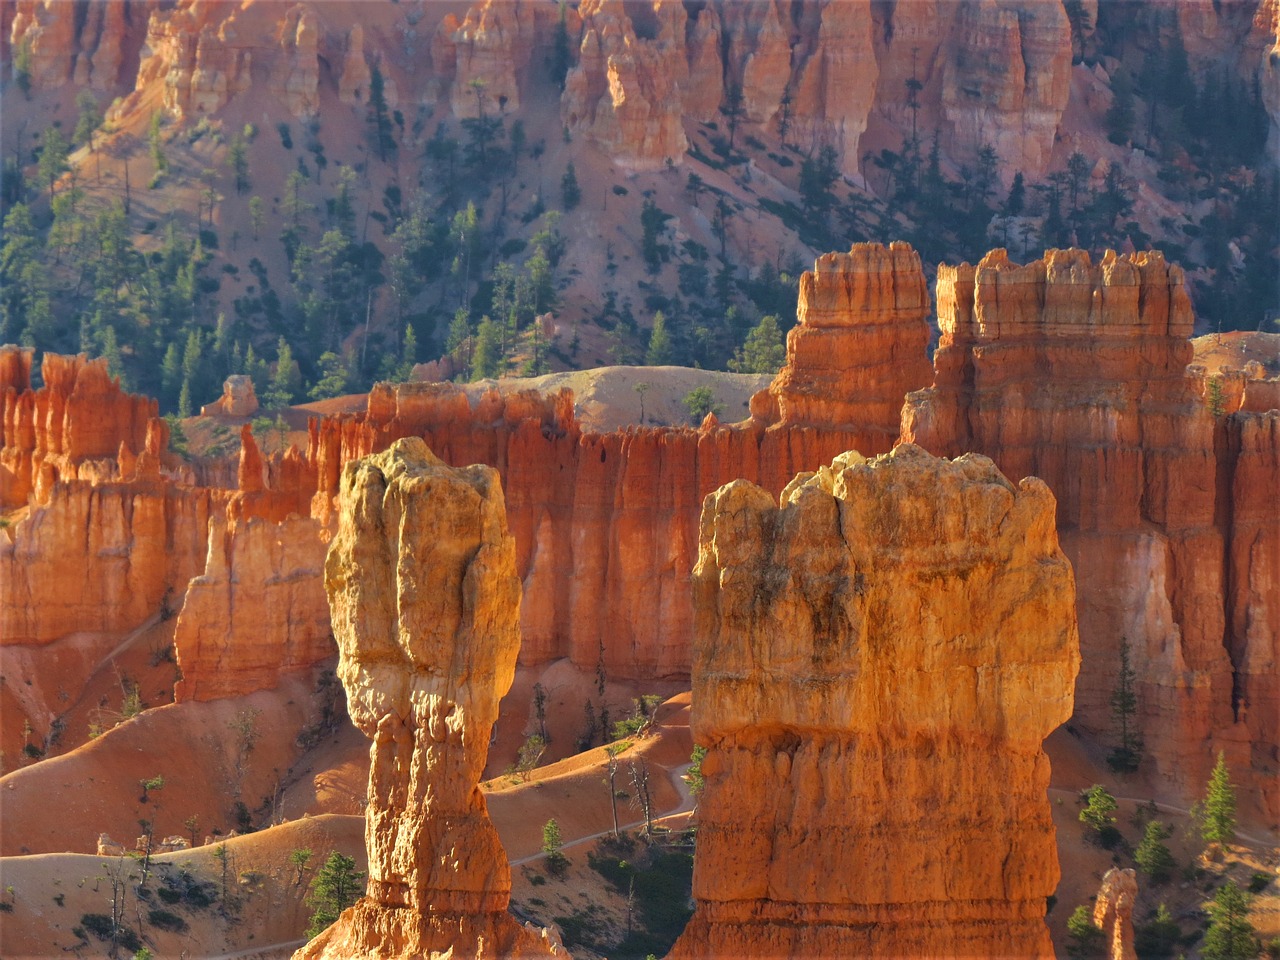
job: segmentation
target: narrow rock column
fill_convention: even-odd
[[[510,867],[478,786],[500,700],[512,683],[519,644],[520,584],[497,471],[486,466],[451,469],[433,455],[421,439],[399,440],[386,452],[346,464],[341,480],[339,528],[326,562],[325,579],[340,656],[338,671],[354,723],[372,740],[366,830],[369,871],[368,894],[295,958],[488,957],[564,955],[545,933],[519,924],[508,912]]]
[[[1059,878],[1042,741],[1071,714],[1073,683],[1079,664],[1072,570],[1056,542],[1053,495],[1038,478],[1011,485],[984,456],[942,460],[908,444],[871,461],[849,452],[815,474],[800,474],[783,492],[781,510],[764,490],[741,480],[723,487],[704,501],[694,582],[696,619],[692,721],[696,742],[706,747],[694,884],[696,912],[671,957],[1053,957],[1043,909]]]

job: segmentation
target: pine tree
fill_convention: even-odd
[[[1083,904],[1076,907],[1067,923],[1070,940],[1067,947],[1068,954],[1075,960],[1092,960],[1092,958],[1103,956],[1103,931],[1093,924],[1092,909],[1087,905]]]
[[[500,333],[498,326],[488,315],[481,318],[476,335],[471,360],[471,380],[477,380],[496,377],[500,371],[501,356]]]
[[[1253,960],[1258,954],[1258,944],[1254,934],[1254,929],[1247,918],[1250,897],[1232,881],[1227,881],[1218,891],[1213,901],[1205,905],[1211,920],[1201,948],[1201,957],[1205,960]]]
[[[309,939],[313,938],[337,920],[342,911],[353,904],[364,892],[364,873],[356,869],[354,859],[334,851],[314,877],[306,902],[314,909],[306,934]]]
[[[1108,140],[1121,146],[1128,142],[1131,136],[1135,120],[1135,109],[1132,82],[1125,70],[1119,69],[1112,80],[1113,103],[1106,113],[1105,121],[1108,133]]]
[[[184,419],[192,416],[191,386],[189,378],[184,378],[183,380],[178,402],[178,416]]]
[[[1118,729],[1119,745],[1108,755],[1108,766],[1119,772],[1134,772],[1140,764],[1144,742],[1135,722],[1138,704],[1135,688],[1137,676],[1131,665],[1128,638],[1122,638],[1120,650],[1121,664],[1116,686],[1110,698],[1113,719]]]
[[[51,127],[44,133],[44,140],[38,163],[38,170],[41,179],[48,183],[50,197],[53,197],[56,181],[68,168],[68,144],[57,127]]]
[[[748,334],[742,348],[736,351],[734,359],[729,362],[729,368],[739,373],[776,374],[786,360],[786,352],[776,315],[766,315]]]
[[[576,175],[574,164],[570,161],[562,178],[562,194],[565,211],[573,210],[581,201],[581,190]]]
[[[321,373],[321,377],[308,393],[311,399],[318,400],[341,396],[348,392],[350,376],[347,366],[342,357],[331,351],[325,351],[318,360]]]
[[[1211,844],[1227,844],[1234,838],[1236,817],[1236,798],[1224,753],[1220,751],[1208,783],[1204,800],[1196,808],[1201,824],[1201,833],[1204,840]]]
[[[1109,850],[1122,838],[1116,827],[1114,813],[1117,807],[1114,797],[1101,785],[1095,785],[1083,794],[1086,804],[1079,814],[1079,820],[1097,832],[1096,842]]]
[[[556,819],[550,819],[544,825],[542,851],[545,856],[548,872],[558,876],[563,874],[569,863],[567,858],[562,851],[562,835]]]
[[[1135,861],[1143,872],[1156,884],[1164,883],[1171,877],[1176,867],[1176,863],[1169,849],[1163,841],[1171,835],[1169,830],[1158,820],[1152,820],[1147,823],[1143,838],[1135,852]]]
[[[653,325],[650,335],[645,360],[646,365],[653,366],[668,365],[671,361],[672,348],[669,335],[666,330],[665,315],[659,311],[654,314]]]
[[[395,149],[396,145],[392,131],[392,125],[388,112],[385,94],[385,82],[379,66],[376,62],[371,69],[369,96],[368,122],[372,125],[380,160],[385,162],[389,152]]]
[[[270,388],[264,398],[267,408],[276,409],[288,406],[292,404],[301,385],[301,375],[297,363],[293,358],[290,346],[282,336],[278,342],[278,357],[275,372],[270,382]]]

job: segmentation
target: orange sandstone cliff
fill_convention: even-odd
[[[697,611],[692,724],[696,741],[706,748],[694,882],[695,913],[671,957],[995,956],[1053,957],[1043,909],[1060,876],[1046,790],[1050,768],[1041,743],[1071,712],[1073,682],[1079,662],[1071,568],[1056,542],[1053,496],[1042,481],[1030,477],[1014,487],[982,456],[946,462],[906,444],[870,462],[850,452],[814,473],[799,474],[778,503],[767,491],[746,482],[732,482],[707,498],[703,508],[694,591]]]
[[[1215,452],[1215,417],[1194,391],[1187,373],[1193,319],[1181,270],[1154,253],[1107,257],[1095,265],[1083,251],[1048,251],[1042,259],[1018,267],[997,249],[975,266],[939,267],[937,298],[941,340],[935,356],[935,385],[908,397],[903,412],[903,438],[943,456],[972,450],[990,456],[1006,474],[1042,477],[1058,498],[1058,534],[1076,569],[1083,662],[1075,703],[1075,721],[1105,739],[1112,729],[1110,698],[1125,639],[1139,677],[1140,714],[1147,749],[1159,772],[1186,794],[1197,792],[1207,776],[1216,736],[1239,739],[1233,707],[1233,663],[1225,643],[1224,552],[1228,532],[1221,523]]]
[[[396,437],[419,436],[448,464],[488,463],[501,472],[525,595],[521,662],[534,664],[565,656],[589,670],[602,659],[611,677],[644,678],[687,674],[693,617],[686,581],[696,559],[698,506],[705,495],[731,479],[746,478],[778,494],[793,475],[856,445],[875,454],[888,451],[896,437],[902,394],[928,384],[931,372],[926,358],[928,297],[918,256],[905,243],[892,245],[856,244],[848,254],[826,256],[801,280],[800,324],[788,339],[788,365],[769,391],[752,399],[752,420],[726,427],[711,419],[700,428],[630,429],[603,434],[584,433],[574,417],[571,395],[504,394],[492,389],[472,407],[462,390],[447,384],[377,385],[370,394],[367,413],[313,421],[308,454],[319,484],[311,514],[328,518],[342,463],[387,447]]]
[[[545,932],[521,925],[507,912],[511,871],[479,786],[500,701],[512,683],[520,640],[518,620],[520,585],[515,568],[515,543],[508,529],[497,471],[482,465],[453,470],[437,459],[420,439],[404,439],[384,453],[346,465],[343,475],[338,532],[326,561],[325,577],[340,654],[339,670],[352,720],[371,741],[366,836],[369,867],[368,894],[296,955],[299,960],[441,956],[495,957],[564,955]]]

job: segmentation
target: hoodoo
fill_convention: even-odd
[[[1048,800],[1049,764],[1041,743],[1071,712],[1073,683],[1079,662],[1072,571],[1056,540],[1053,496],[1038,478],[1010,484],[984,456],[939,461],[911,444],[871,461],[849,452],[818,472],[799,475],[776,503],[765,490],[738,480],[705,500],[694,580],[696,620],[692,723],[696,741],[706,747],[694,887],[697,908],[672,957],[1053,957],[1043,907],[1060,877]]]
[[[970,450],[989,456],[1008,475],[1038,475],[1054,490],[1063,549],[1072,560],[1078,576],[1082,665],[1075,706],[1076,722],[1097,734],[1110,735],[1113,723],[1110,699],[1125,640],[1139,676],[1140,721],[1155,768],[1188,797],[1203,784],[1214,755],[1210,738],[1232,731],[1232,664],[1224,645],[1224,532],[1216,521],[1221,496],[1216,492],[1215,419],[1187,376],[1194,320],[1181,269],[1154,252],[1106,256],[1095,265],[1083,250],[1048,250],[1043,258],[1020,266],[1010,262],[1004,250],[994,250],[978,266],[939,267],[937,294],[940,335],[934,387],[909,395],[903,411],[903,438],[946,457]]]
[[[338,531],[326,561],[325,579],[339,651],[339,672],[353,723],[372,740],[366,818],[369,882],[367,895],[294,957],[298,960],[454,956],[484,958],[564,955],[549,934],[520,924],[507,911],[511,882],[508,862],[479,787],[500,700],[512,684],[519,643],[520,584],[497,471],[482,465],[453,470],[435,457],[420,438],[399,440],[385,453],[349,463],[343,470]]]

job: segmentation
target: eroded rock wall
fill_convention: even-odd
[[[697,516],[702,497],[730,479],[747,478],[779,493],[797,471],[815,466],[858,444],[872,453],[888,452],[896,436],[902,393],[928,384],[931,374],[926,355],[928,296],[919,257],[906,245],[857,244],[848,254],[828,255],[802,278],[799,311],[803,322],[788,339],[788,365],[769,391],[752,399],[752,420],[729,427],[710,420],[700,428],[631,429],[604,434],[584,433],[574,418],[572,395],[487,394],[472,408],[462,390],[446,384],[378,385],[370,394],[367,414],[313,421],[308,456],[319,482],[311,513],[322,521],[330,516],[342,463],[384,448],[401,436],[422,436],[446,463],[490,463],[502,475],[524,591],[522,662],[534,664],[566,655],[586,670],[603,661],[611,677],[642,678],[688,674],[693,611],[685,583],[697,555]]]
[[[937,298],[941,340],[935,356],[935,385],[908,397],[903,410],[903,438],[944,456],[972,450],[988,455],[1010,475],[1032,474],[1045,480],[1058,498],[1058,534],[1076,569],[1083,662],[1075,702],[1075,721],[1105,740],[1112,732],[1111,698],[1122,639],[1127,639],[1139,681],[1140,710],[1147,751],[1159,772],[1190,796],[1205,782],[1212,737],[1233,727],[1232,664],[1224,645],[1224,549],[1228,532],[1220,523],[1214,416],[1196,395],[1186,373],[1193,319],[1180,268],[1165,263],[1158,252],[1106,257],[1095,265],[1083,251],[1048,251],[1043,258],[1018,267],[997,249],[975,266],[939,267]]]
[[[449,468],[418,438],[398,440],[388,451],[344,466],[338,530],[324,568],[339,651],[339,671],[353,722],[371,741],[367,816],[368,894],[296,955],[298,959],[467,955],[482,958],[562,955],[544,932],[520,924],[507,912],[511,871],[479,786],[500,701],[512,683],[519,646],[520,583],[515,569],[515,541],[508,530],[499,475],[490,467]]]
[[[984,456],[946,462],[907,444],[871,461],[849,452],[815,473],[799,474],[777,502],[767,490],[739,480],[709,496],[703,506],[694,588],[696,616],[692,727],[696,741],[706,748],[694,882],[695,912],[672,957],[995,956],[1052,957],[1043,906],[1059,877],[1048,799],[1049,762],[1040,745],[1069,716],[1079,655],[1071,568],[1056,541],[1053,495],[1038,478],[1011,485]]]

